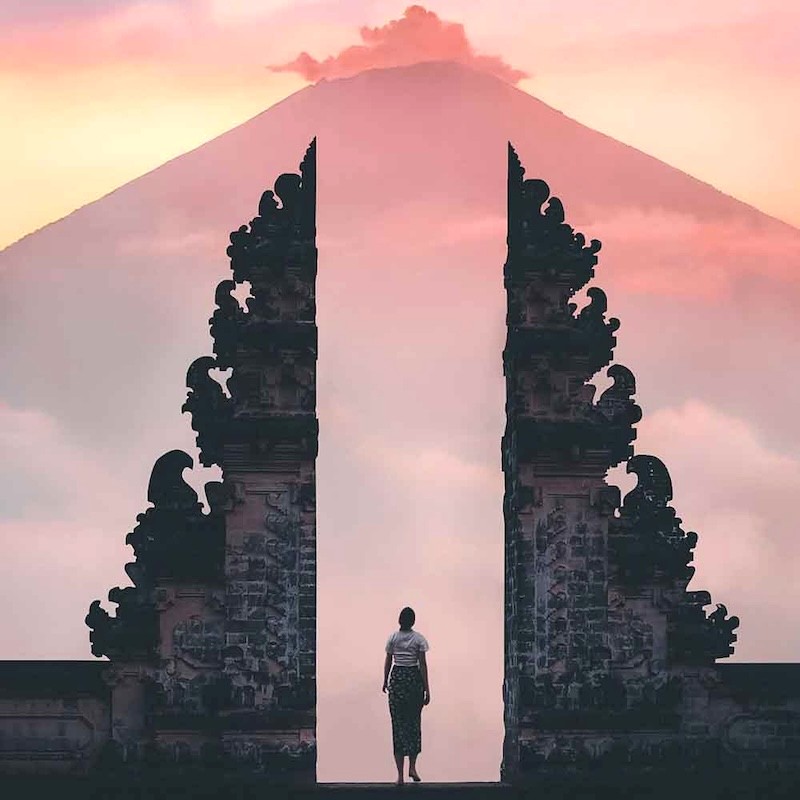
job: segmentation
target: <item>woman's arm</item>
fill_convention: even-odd
[[[423,683],[424,694],[423,705],[427,705],[430,701],[430,694],[428,672],[425,652],[421,651],[418,656],[419,660],[419,665]]]
[[[387,691],[388,679],[392,663],[392,654],[387,653],[385,658],[384,665],[384,675],[382,691],[385,692]]]

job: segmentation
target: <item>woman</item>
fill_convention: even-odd
[[[413,630],[416,615],[412,608],[406,607],[399,614],[399,630],[392,633],[387,640],[384,670],[383,692],[387,692],[392,725],[393,747],[398,774],[397,785],[404,784],[403,769],[405,756],[409,757],[409,776],[415,781],[421,781],[416,769],[416,760],[421,748],[421,709],[431,701],[425,652],[429,649],[428,641],[419,633]]]

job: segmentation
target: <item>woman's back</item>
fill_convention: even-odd
[[[398,666],[417,666],[419,659],[419,653],[428,651],[429,645],[424,636],[415,630],[394,630],[388,639],[386,646],[386,652],[393,656],[394,664]]]

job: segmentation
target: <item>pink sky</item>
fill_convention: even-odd
[[[252,116],[305,85],[301,75],[267,69],[297,59],[306,73],[333,78],[365,68],[449,57],[512,82],[532,94],[588,125],[648,152],[794,225],[800,225],[797,86],[799,52],[792,39],[800,14],[775,3],[674,1],[668,10],[633,2],[506,3],[507,19],[482,2],[428,3],[441,20],[389,2],[51,2],[0,9],[0,97],[16,123],[0,132],[5,191],[0,247]],[[320,598],[320,779],[381,779],[387,724],[366,641],[382,642],[406,596],[377,566],[406,557],[410,591],[421,598],[434,583],[442,589],[419,623],[432,642],[432,678],[439,703],[430,708],[426,761],[438,779],[494,779],[499,765],[500,712],[502,552],[485,538],[502,534],[498,442],[502,423],[502,294],[504,153],[489,136],[479,184],[461,180],[457,199],[447,192],[475,161],[451,158],[449,140],[414,129],[412,108],[438,103],[419,87],[413,97],[388,98],[380,114],[408,122],[387,147],[418,148],[418,165],[362,164],[337,132],[348,129],[345,114],[320,141],[320,330]],[[283,108],[265,140],[219,143],[216,175],[194,177],[188,163],[107,200],[101,226],[88,210],[8,250],[0,265],[10,275],[4,312],[25,334],[25,344],[5,341],[9,375],[27,377],[0,397],[0,438],[7,458],[0,535],[9,579],[2,588],[9,603],[35,584],[43,598],[3,622],[4,657],[88,657],[84,602],[124,580],[125,534],[143,503],[153,457],[172,447],[193,447],[188,421],[179,417],[185,365],[206,347],[213,284],[227,273],[226,231],[248,218],[257,199],[234,196],[225,181],[236,155],[260,165],[254,183],[294,167],[312,129]],[[534,153],[540,131],[515,131],[523,159],[564,197],[569,221],[605,242],[597,282],[609,291],[610,312],[622,319],[617,357],[636,372],[645,416],[639,427],[639,451],[661,455],[674,475],[677,511],[698,534],[698,583],[743,616],[741,650],[747,660],[800,658],[800,642],[768,633],[769,621],[798,599],[791,576],[797,553],[784,505],[800,491],[798,424],[786,411],[797,379],[785,369],[796,351],[797,235],[788,228],[754,222],[719,196],[691,206],[692,191],[666,209],[624,202],[639,180],[668,201],[671,188],[640,160],[635,174],[614,182],[597,163],[589,202],[567,166]],[[471,654],[472,625],[482,630],[487,697],[463,707],[454,691]],[[364,753],[335,753],[337,721],[356,713]],[[99,355],[105,347],[133,347],[124,374],[108,374]],[[381,222],[366,238],[350,227],[355,210]],[[343,167],[356,163],[346,202],[336,207]],[[398,193],[382,217],[376,174]],[[425,546],[410,554],[401,545],[408,529],[425,537]],[[423,242],[409,241],[407,230],[428,224]],[[96,342],[117,321],[120,341]],[[451,170],[417,191],[437,167]],[[356,484],[373,505],[352,499]],[[337,614],[359,625],[339,630]],[[664,323],[674,326],[668,341],[658,333]],[[439,565],[447,555],[455,560],[446,575]],[[211,204],[204,182],[220,188]],[[135,398],[114,393],[135,384]],[[423,409],[417,397],[436,386]],[[24,278],[30,263],[40,285]]]
[[[401,33],[364,41],[359,29],[375,30],[401,19],[408,3],[355,0],[332,2],[284,2],[280,0],[32,0],[0,8],[0,102],[15,123],[0,130],[0,164],[3,174],[0,247],[254,115],[304,84],[301,75],[266,69],[295,60],[303,51],[320,63],[347,50],[350,61],[381,66],[414,58],[453,58],[470,47],[477,58],[503,59],[510,69],[531,74],[518,85],[584,123],[639,148],[786,221],[800,225],[800,154],[800,113],[795,95],[800,72],[800,7],[782,0],[710,0],[699,5],[692,0],[676,0],[663,6],[626,0],[599,5],[591,0],[555,0],[503,3],[504,14],[488,3],[441,0],[425,6],[443,20],[438,37],[429,25],[422,40]],[[453,24],[464,25],[463,42]]]

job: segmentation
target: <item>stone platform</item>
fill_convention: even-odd
[[[398,800],[529,800],[729,800],[760,800],[764,798],[797,798],[800,794],[800,774],[765,772],[734,776],[728,772],[711,769],[703,771],[652,772],[647,774],[621,771],[574,774],[567,773],[543,775],[524,786],[513,787],[502,783],[410,783],[400,787],[387,783],[324,783],[300,787],[280,787],[255,778],[245,779],[228,775],[191,774],[162,776],[153,774],[116,778],[109,776],[77,777],[6,776],[0,779],[0,796],[4,800],[48,798],[80,798],[84,800],[168,800],[188,799],[241,800],[249,798],[264,800]]]

